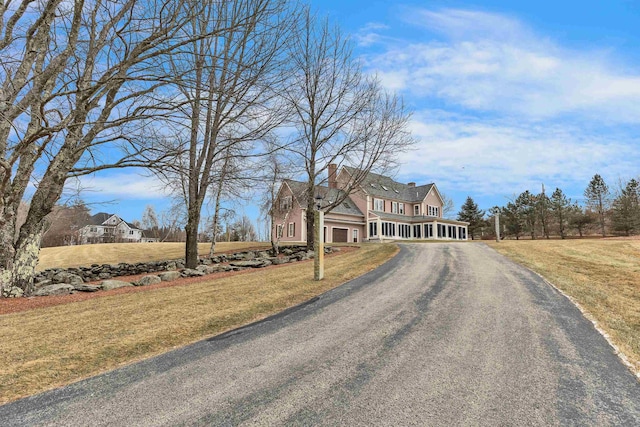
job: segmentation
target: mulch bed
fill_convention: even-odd
[[[199,277],[182,278],[169,282],[163,282],[146,286],[117,288],[112,290],[92,292],[79,292],[67,295],[55,296],[13,298],[0,298],[0,315],[8,314],[40,308],[87,300],[90,299],[122,294],[144,292],[156,289],[177,286],[184,286],[200,282],[214,280],[236,275],[251,273],[261,270],[279,268],[292,265],[288,264],[272,265],[258,269],[249,269],[238,271],[234,271],[215,273]],[[132,276],[114,277],[113,280],[121,280],[129,282],[135,281],[146,275],[158,273],[148,273]],[[340,252],[324,255],[328,258],[344,253],[350,252],[357,249],[357,247],[341,247]],[[306,263],[314,261],[312,260],[300,261],[296,263]]]

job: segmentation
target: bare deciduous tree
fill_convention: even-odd
[[[143,213],[141,222],[143,229],[147,231],[152,232],[155,238],[159,238],[159,223],[157,214],[153,205],[147,205]]]
[[[151,97],[168,79],[157,75],[158,65],[167,55],[186,41],[179,31],[191,14],[198,14],[198,2],[177,0],[148,0],[76,1],[46,0],[39,2],[23,0],[12,7],[0,6],[0,54],[2,58],[0,78],[0,289],[5,290],[13,286],[30,294],[46,218],[59,199],[68,178],[108,168],[147,164],[153,155],[146,145],[150,119],[157,113],[158,101]],[[17,209],[31,182],[35,187],[26,220],[15,239]]]
[[[171,70],[179,77],[174,81],[184,103],[180,111],[183,115],[174,117],[177,144],[185,154],[172,162],[162,172],[164,178],[179,188],[187,208],[186,241],[186,265],[193,269],[197,264],[197,243],[202,207],[216,179],[216,172],[225,171],[224,164],[231,150],[239,148],[243,143],[247,151],[241,154],[236,151],[234,155],[251,155],[257,144],[287,117],[278,104],[278,94],[285,76],[283,48],[291,32],[294,14],[290,13],[288,3],[283,0],[237,0],[233,1],[211,1],[206,4],[205,10],[191,21],[187,34],[210,33],[216,36],[201,38],[186,46],[181,54],[173,58]]]
[[[288,220],[291,211],[293,207],[293,197],[290,202],[279,198],[279,192],[282,187],[283,180],[291,176],[294,172],[293,166],[287,158],[279,153],[271,153],[264,164],[264,179],[266,190],[263,194],[262,203],[260,208],[263,216],[268,225],[268,232],[274,256],[278,254],[281,235],[277,233],[278,225],[283,229]],[[276,219],[280,219],[280,223],[276,224]]]
[[[356,190],[370,172],[387,173],[394,167],[396,156],[407,149],[413,141],[407,130],[409,116],[400,98],[382,90],[376,78],[363,73],[361,65],[354,56],[350,42],[337,27],[332,27],[327,19],[319,20],[307,9],[303,15],[299,36],[293,43],[289,54],[293,63],[294,75],[284,94],[294,112],[295,137],[288,149],[295,155],[304,166],[307,185],[307,205],[306,209],[307,243],[309,248],[313,248],[314,209],[316,186],[326,181],[329,164],[352,166],[349,182],[341,183],[342,192],[337,192],[333,200],[323,200],[322,209],[327,212],[342,203],[349,193]]]

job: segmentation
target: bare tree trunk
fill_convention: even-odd
[[[210,258],[214,256],[216,243],[217,238],[216,238],[219,221],[220,203],[220,195],[222,187],[221,187],[216,198],[214,214],[212,222],[212,234],[211,245],[209,253]]]
[[[190,212],[185,229],[186,233],[185,268],[195,269],[198,265],[198,230],[200,219],[200,213],[198,209],[197,213],[196,211]]]

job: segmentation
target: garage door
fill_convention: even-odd
[[[334,228],[332,232],[332,241],[335,242],[348,242],[348,229],[338,229]]]

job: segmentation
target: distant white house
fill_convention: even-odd
[[[133,224],[127,222],[117,215],[101,212],[90,217],[89,223],[80,229],[80,240],[81,244],[98,243],[112,243],[117,242],[136,243],[157,242],[159,239],[145,236],[144,230],[137,227]]]

